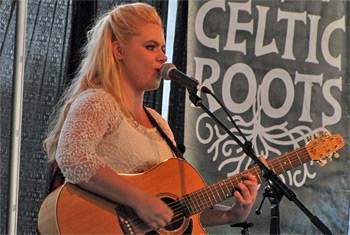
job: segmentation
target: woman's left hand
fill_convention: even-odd
[[[232,222],[241,221],[247,218],[251,210],[257,196],[257,180],[255,176],[249,173],[244,175],[243,176],[243,181],[238,184],[234,193],[236,200],[234,204],[231,209],[227,212],[227,217],[232,218]]]
[[[211,209],[206,210],[201,213],[200,219],[203,227],[209,227],[227,224],[233,224],[241,221],[247,218],[254,204],[255,200],[257,196],[257,180],[254,175],[250,174],[244,174],[242,182],[237,185],[234,194],[236,200],[232,207],[225,206],[220,204],[216,205]]]

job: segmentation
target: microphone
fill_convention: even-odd
[[[210,94],[211,92],[209,89],[195,79],[191,77],[190,77],[178,70],[174,64],[169,63],[165,63],[161,68],[160,71],[161,77],[166,80],[171,80],[176,82],[191,90],[198,91],[202,91],[202,92]]]

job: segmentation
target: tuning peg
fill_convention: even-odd
[[[332,157],[327,157],[327,163],[329,163],[333,161]]]
[[[334,155],[335,158],[339,158],[340,157],[339,153],[335,152]]]
[[[316,138],[319,138],[320,136],[320,134],[319,133],[315,133]]]
[[[311,141],[311,137],[309,136],[307,136],[307,140],[310,141]]]
[[[330,135],[328,131],[325,131],[323,134],[323,136],[329,136]]]
[[[319,165],[322,167],[323,167],[327,164],[323,161],[319,161]]]

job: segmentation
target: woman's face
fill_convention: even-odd
[[[145,23],[139,27],[136,35],[132,36],[131,40],[125,44],[120,44],[116,43],[114,47],[114,53],[121,67],[121,81],[127,85],[136,92],[141,92],[158,88],[161,80],[159,71],[161,67],[167,60],[167,58],[164,53],[165,47],[165,41],[163,31],[161,27],[152,23]]]

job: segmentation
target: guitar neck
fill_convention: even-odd
[[[183,196],[181,200],[186,207],[189,215],[193,215],[211,207],[220,202],[232,197],[237,185],[244,180],[243,175],[250,173],[254,175],[257,179],[259,184],[266,180],[261,176],[261,172],[260,167],[256,166],[233,176],[229,178],[223,180],[187,195]],[[306,147],[303,147],[278,157],[267,162],[267,167],[273,170],[278,175],[288,171],[310,161],[311,159],[307,150]]]

